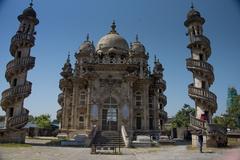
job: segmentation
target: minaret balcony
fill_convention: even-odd
[[[200,129],[204,129],[205,131],[206,127],[206,122],[203,120],[197,118],[191,115],[190,116],[190,126],[198,130]]]
[[[15,56],[16,50],[20,44],[28,44],[30,48],[31,47],[34,46],[35,42],[35,36],[34,38],[33,34],[29,34],[20,32],[16,32],[18,33],[14,35],[11,40],[10,53],[11,51],[12,56]]]
[[[64,98],[63,92],[62,94],[61,92],[58,96],[58,101],[59,105],[62,105]]]
[[[215,110],[217,105],[216,101],[217,99],[217,98],[215,94],[208,90],[200,88],[195,87],[191,85],[189,85],[188,92],[189,96],[194,99],[198,99],[204,101],[210,102],[212,105],[210,106],[214,106],[215,109],[212,110]]]
[[[62,91],[63,88],[72,88],[72,81],[68,79],[60,79],[59,86],[59,87]]]
[[[164,92],[166,89],[166,81],[162,79],[159,79],[155,81],[155,85],[157,88],[161,88]]]
[[[24,70],[28,70],[33,68],[35,64],[35,57],[23,57],[21,58],[15,59],[9,62],[6,67],[7,69],[6,68],[6,73],[5,75],[7,80],[9,80],[11,77],[12,76],[19,72],[20,72]]]
[[[205,74],[208,73],[209,81],[212,82],[214,81],[214,76],[213,69],[212,65],[208,63],[203,61],[197,60],[190,58],[189,57],[186,61],[187,69],[193,72],[196,71],[205,72]]]
[[[61,119],[62,115],[62,109],[59,109],[57,112],[57,119]]]
[[[167,120],[168,116],[167,118],[167,112],[161,109],[159,109],[159,118],[165,120]]]
[[[31,86],[33,85],[29,82],[24,85],[20,85],[18,86],[12,87],[8,89],[3,92],[2,93],[1,106],[6,107],[11,104],[15,102],[16,100],[24,98],[30,95],[31,91]]]
[[[164,107],[167,103],[167,98],[164,94],[160,93],[159,96],[159,102],[162,102],[163,104]]]
[[[200,43],[201,44],[202,43],[207,44],[210,48],[210,41],[206,36],[202,35],[197,35],[199,36],[192,36],[190,39],[190,44],[189,45],[193,44],[194,43]]]
[[[14,129],[19,129],[25,126],[28,122],[28,112],[17,116],[11,117],[7,120],[7,128]]]

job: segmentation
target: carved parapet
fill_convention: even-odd
[[[19,72],[23,71],[24,70],[28,70],[33,68],[35,64],[35,57],[21,57],[23,58],[15,59],[13,60],[8,63],[6,67],[7,69],[5,75],[6,79],[9,81],[11,78],[13,76]]]

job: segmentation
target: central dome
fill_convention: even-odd
[[[112,27],[111,25],[112,29],[107,35],[106,35],[101,38],[97,44],[96,49],[97,53],[98,51],[107,52],[111,49],[112,51],[113,49],[116,50],[126,52],[128,52],[129,48],[127,41],[117,33],[115,29],[116,27],[115,23],[113,21]]]

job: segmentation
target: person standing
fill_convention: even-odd
[[[203,145],[203,136],[202,131],[201,131],[198,136],[198,140],[200,145],[200,153],[203,153],[202,149]]]

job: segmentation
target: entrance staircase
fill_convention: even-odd
[[[203,131],[203,134],[207,136],[208,137],[213,137],[214,142],[210,142],[213,144],[217,144],[217,146],[226,146],[228,142],[227,139],[227,133],[226,128],[223,127],[217,124],[211,124],[206,122],[208,121],[204,121],[195,117],[191,115],[190,116],[190,126],[192,129],[192,134],[196,134],[197,135],[201,132],[199,131]]]
[[[122,137],[121,133],[117,131],[97,131],[97,132],[92,144],[96,146],[114,146],[119,147],[117,146],[124,147],[125,145],[125,144]]]

